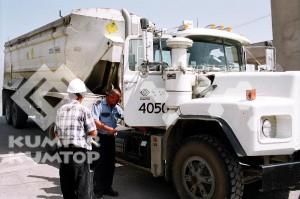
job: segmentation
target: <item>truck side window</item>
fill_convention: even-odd
[[[164,62],[168,64],[168,66],[171,66],[171,51],[169,50],[162,50],[162,58],[163,62]],[[155,50],[154,57],[154,61],[156,62],[160,62],[161,60],[160,56],[160,52],[159,50]]]
[[[153,49],[154,55],[153,53],[154,61],[154,62],[158,62],[157,63],[161,62],[161,54],[162,56],[162,60],[165,64],[167,66],[171,66],[171,49],[167,47],[166,42],[167,38],[163,38],[161,42],[161,45],[162,53],[160,53],[160,43],[159,39],[155,39],[153,42]]]
[[[143,48],[143,41],[140,39],[134,39],[129,41],[129,53],[128,58],[129,68],[131,71],[135,71],[138,70],[138,66],[142,65],[144,53]]]

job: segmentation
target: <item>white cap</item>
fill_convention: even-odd
[[[83,81],[77,78],[75,79],[74,79],[70,82],[68,87],[67,90],[68,93],[83,93],[87,91],[85,84]]]

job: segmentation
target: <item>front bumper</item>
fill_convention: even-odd
[[[262,191],[267,192],[267,191],[280,190],[288,189],[290,190],[299,189],[300,187],[300,162],[288,162],[290,163],[286,163],[274,164],[266,166],[262,166]]]

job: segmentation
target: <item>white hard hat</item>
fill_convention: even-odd
[[[71,81],[70,82],[68,86],[67,91],[69,93],[83,93],[87,91],[85,84],[83,81],[77,78],[75,79],[74,79]]]

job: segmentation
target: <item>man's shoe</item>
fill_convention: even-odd
[[[119,193],[111,188],[109,189],[105,191],[104,190],[104,195],[106,195],[110,196],[115,197],[119,196]]]

